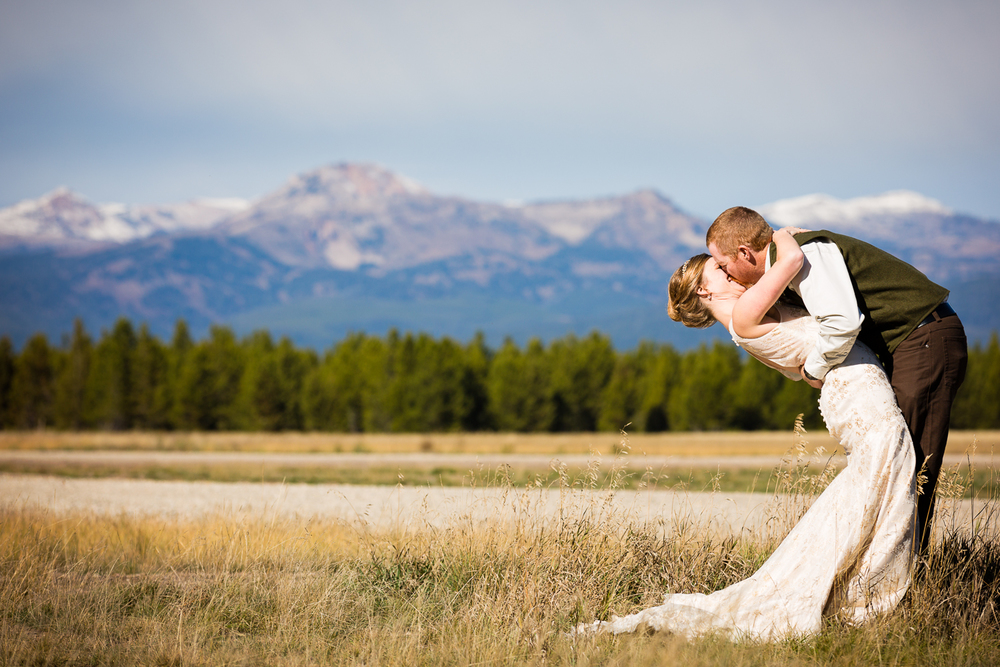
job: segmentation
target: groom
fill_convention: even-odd
[[[860,240],[827,231],[811,231],[794,235],[807,260],[785,295],[802,304],[821,326],[816,344],[800,370],[805,381],[819,389],[827,372],[843,361],[858,338],[876,352],[889,377],[900,408],[912,436],[918,469],[925,465],[926,481],[918,501],[918,524],[921,528],[921,550],[926,552],[934,503],[934,493],[948,436],[951,407],[966,371],[967,347],[963,324],[947,302],[949,292],[908,264]],[[775,249],[771,242],[772,230],[763,217],[747,207],[733,207],[722,213],[707,231],[707,246],[713,258],[731,278],[748,285],[756,283],[775,259]]]

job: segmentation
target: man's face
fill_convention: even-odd
[[[733,279],[744,286],[750,286],[756,283],[763,274],[763,265],[754,259],[749,250],[741,246],[735,257],[729,257],[723,254],[714,243],[709,243],[708,249],[713,258],[724,272]]]

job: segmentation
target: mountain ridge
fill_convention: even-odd
[[[83,316],[91,328],[109,325],[119,315],[149,322],[154,331],[167,332],[179,316],[188,319],[196,333],[213,323],[235,323],[243,332],[263,327],[322,348],[335,336],[351,330],[418,329],[445,336],[482,329],[494,338],[544,336],[604,328],[622,345],[644,338],[689,342],[699,339],[665,317],[665,285],[672,271],[692,254],[703,252],[706,221],[683,211],[664,195],[652,189],[593,199],[501,204],[433,194],[418,183],[376,165],[343,163],[296,174],[276,189],[250,202],[201,200],[180,205],[144,206],[96,205],[65,189],[0,211],[0,306],[0,331],[22,341],[37,328],[55,336],[68,330],[73,317]],[[774,225],[790,222],[855,234],[905,259],[958,293],[967,288],[975,304],[997,299],[995,255],[1000,249],[1000,224],[950,212],[943,204],[914,193],[898,192],[841,202],[823,194],[787,200],[759,208]],[[975,333],[1000,328],[995,316],[978,312],[966,322]],[[100,226],[109,216],[123,225],[116,236]],[[20,236],[12,220],[30,232],[32,224],[46,233]]]
[[[160,233],[182,232],[186,230],[210,228],[235,212],[249,206],[249,201],[233,198],[202,198],[176,204],[128,206],[116,203],[95,204],[66,187],[61,186],[37,199],[23,201],[0,210],[0,248],[21,245],[25,247],[65,247],[85,250],[89,248],[98,249],[107,245],[124,243]]]

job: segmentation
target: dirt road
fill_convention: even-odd
[[[760,494],[685,494],[666,491],[622,491],[611,494],[578,490],[536,489],[530,491],[492,488],[377,486],[302,484],[189,482],[115,479],[75,479],[30,475],[0,475],[0,504],[39,507],[58,513],[81,510],[105,514],[156,514],[180,517],[193,517],[221,512],[240,515],[312,517],[364,522],[381,527],[418,521],[438,526],[463,515],[481,521],[504,512],[512,515],[528,506],[534,515],[555,516],[561,508],[605,506],[639,521],[675,516],[679,511],[702,520],[717,520],[728,530],[741,526],[745,519],[758,526],[771,498]]]
[[[59,514],[81,511],[108,515],[129,514],[192,518],[220,513],[240,516],[349,521],[374,528],[440,526],[457,521],[477,522],[501,518],[539,521],[568,512],[580,515],[612,512],[626,520],[665,526],[681,521],[692,522],[708,530],[733,534],[744,531],[781,530],[774,517],[787,515],[780,503],[790,502],[790,498],[746,493],[696,493],[650,490],[614,492],[547,489],[518,490],[490,488],[373,486],[194,482],[111,479],[71,479],[45,476],[4,474],[0,476],[0,507],[33,507]],[[970,502],[942,503],[941,516],[968,526],[973,508]]]

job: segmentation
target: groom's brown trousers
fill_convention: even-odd
[[[942,316],[936,310],[930,321],[913,331],[893,352],[891,382],[901,411],[911,433],[916,454],[916,464],[919,472],[923,466],[927,480],[918,499],[918,529],[921,535],[920,546],[921,553],[925,553],[929,544],[931,521],[934,509],[934,492],[940,471],[949,430],[951,408],[957,392],[965,377],[967,361],[967,343],[963,325],[956,314]]]

